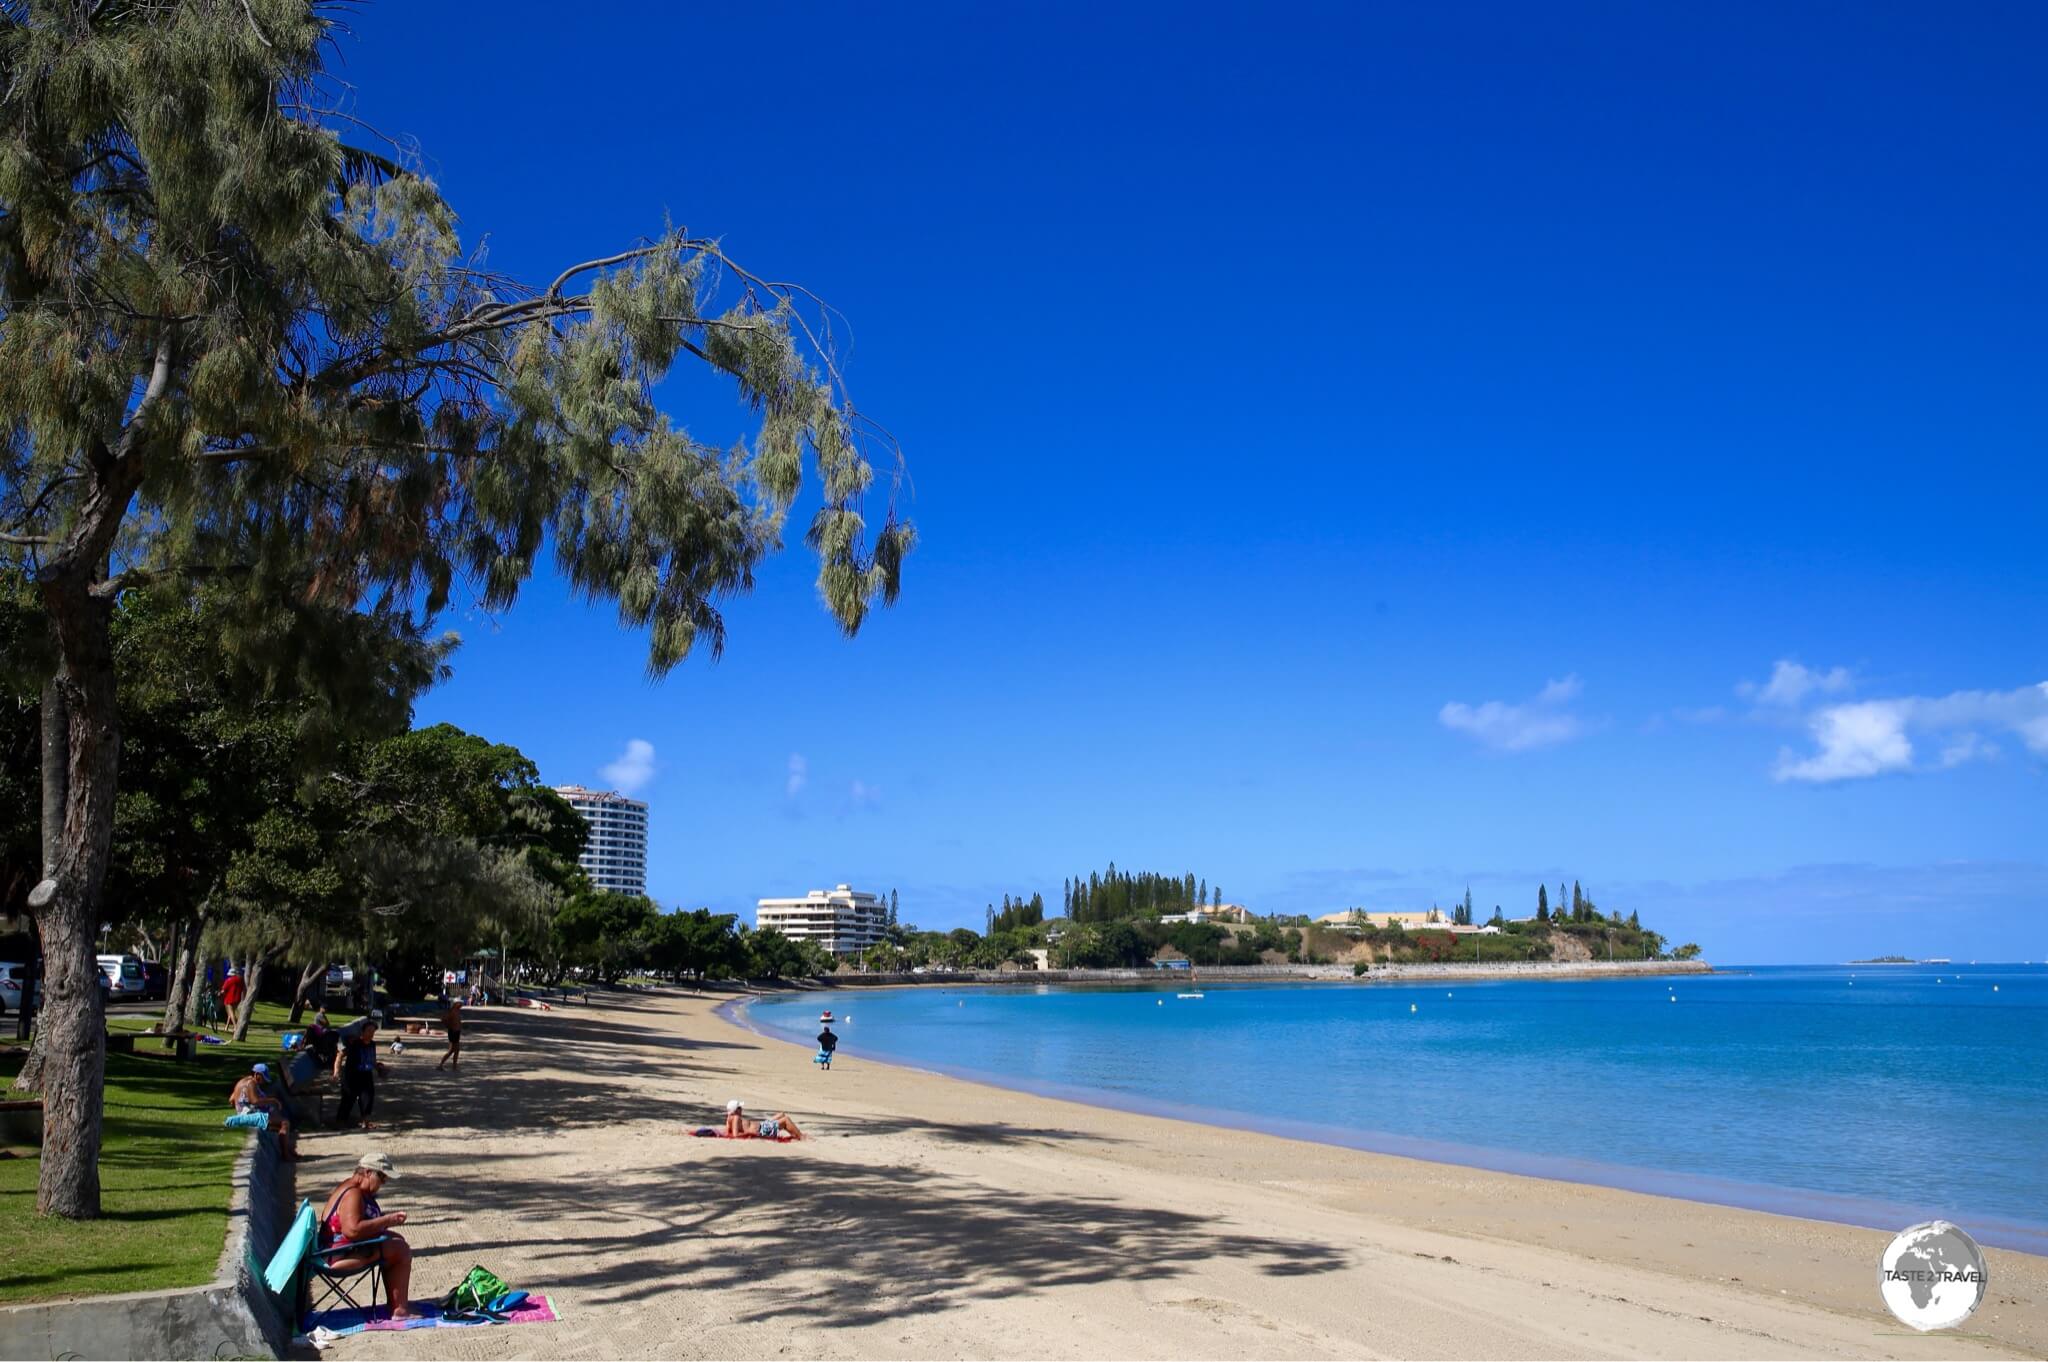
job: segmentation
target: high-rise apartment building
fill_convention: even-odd
[[[646,867],[648,804],[610,791],[596,791],[577,785],[555,786],[555,790],[589,823],[589,838],[579,862],[594,884],[606,890],[642,895],[646,894]]]
[[[802,898],[761,898],[757,905],[757,927],[764,929],[772,927],[789,938],[815,940],[828,951],[838,955],[854,955],[884,939],[887,922],[887,904],[880,896],[852,890],[849,884],[840,884],[830,891],[812,890]]]

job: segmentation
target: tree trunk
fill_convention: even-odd
[[[54,895],[39,916],[45,976],[41,1030],[45,1134],[40,1161],[38,1211],[73,1219],[97,1218],[101,1209],[98,1159],[102,1129],[105,1046],[104,1015],[95,948],[101,893],[110,849],[119,756],[119,723],[109,631],[111,608],[74,581],[43,582],[43,594],[65,658],[57,682],[66,720],[62,823],[49,876],[56,884]],[[53,791],[46,773],[45,796]]]
[[[233,1020],[232,1040],[235,1044],[245,1042],[251,1023],[268,957],[268,951],[259,951],[248,957],[243,964],[243,980],[246,992]]]
[[[295,994],[288,1024],[296,1026],[301,1023],[316,985],[324,992],[324,982],[327,965],[317,961],[304,967]]]
[[[68,720],[65,695],[57,675],[52,675],[44,684],[40,706],[42,779],[41,839],[43,876],[54,876],[62,845],[68,786]]]
[[[206,964],[203,948],[206,926],[203,916],[194,920],[181,964],[182,976],[182,990],[178,1007],[174,1012],[167,1010],[166,1023],[171,1029],[181,1032],[188,1032],[194,1029],[197,1010]]]
[[[44,879],[54,878],[62,847],[64,820],[68,788],[68,719],[65,696],[56,674],[44,682],[39,709],[41,749],[41,873]],[[30,1049],[13,1087],[20,1092],[40,1092],[46,1047],[36,999],[39,995],[46,1000],[51,996],[43,982],[47,968],[46,961],[32,960],[23,980],[21,1027],[30,1039]]]
[[[174,938],[176,945],[168,983],[162,1026],[164,1033],[175,1033],[184,1029],[184,1018],[196,971],[197,948],[204,922],[195,916],[179,924]]]

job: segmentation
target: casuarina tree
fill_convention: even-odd
[[[321,622],[355,611],[399,610],[430,620],[462,579],[488,608],[508,606],[545,551],[580,594],[614,602],[624,620],[647,629],[654,673],[724,639],[721,601],[750,587],[757,563],[776,547],[807,468],[821,489],[805,530],[829,612],[851,634],[874,603],[894,600],[912,531],[894,513],[894,444],[854,409],[833,357],[828,313],[809,294],[742,268],[717,241],[674,226],[527,281],[507,276],[461,245],[454,211],[409,159],[348,145],[357,123],[336,115],[322,64],[335,38],[326,6],[310,0],[0,0],[0,565],[26,574],[47,633],[43,866],[31,897],[47,957],[40,1210],[69,1217],[96,1216],[104,1043],[92,948],[113,823],[120,745],[110,613],[131,592],[182,596],[204,579],[286,629],[250,627],[236,639],[280,665],[321,646]],[[655,385],[680,361],[724,374],[759,420],[753,439],[720,449],[690,436],[655,406]]]

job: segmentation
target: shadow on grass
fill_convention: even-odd
[[[224,1241],[233,1165],[246,1136],[219,1124],[228,1113],[227,1092],[250,1060],[248,1054],[205,1055],[183,1063],[116,1054],[108,1056],[100,1167],[103,1213],[96,1221],[50,1221],[35,1215],[38,1161],[30,1159],[0,1163],[0,1281],[0,1300],[10,1303],[42,1297],[196,1284],[210,1279]]]

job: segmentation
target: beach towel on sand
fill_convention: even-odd
[[[766,1137],[753,1133],[749,1133],[732,1138],[751,1140],[765,1140],[776,1143],[785,1143],[794,1142],[795,1137],[786,1132],[781,1132],[771,1137]],[[727,1138],[721,1128],[705,1126],[693,1129],[690,1133],[694,1138]]]
[[[415,1303],[416,1315],[400,1321],[390,1318],[387,1306],[380,1306],[374,1311],[343,1309],[319,1312],[303,1320],[305,1335],[309,1337],[318,1329],[326,1329],[330,1337],[362,1333],[460,1327],[489,1327],[502,1324],[552,1323],[561,1320],[561,1315],[548,1296],[535,1294],[499,1319],[457,1314],[444,1314],[437,1304]]]

